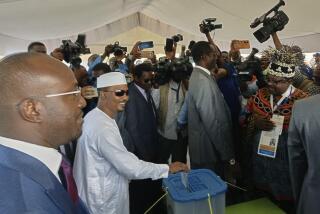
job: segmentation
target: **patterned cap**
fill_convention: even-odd
[[[269,48],[269,50],[267,50],[268,54],[270,57],[271,62],[266,70],[266,73],[272,75],[279,77],[291,78],[294,77],[296,69],[299,63],[300,58],[299,57],[299,53],[294,50],[293,45],[292,47],[285,45],[279,50],[277,50],[273,48]]]

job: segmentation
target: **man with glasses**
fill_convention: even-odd
[[[169,172],[175,172],[187,169],[186,165],[177,162],[170,165],[162,164],[155,164],[143,161],[125,148],[117,125],[115,119],[117,113],[123,111],[129,98],[129,92],[125,77],[121,72],[111,72],[101,75],[97,80],[97,87],[99,91],[99,99],[97,107],[88,113],[84,118],[83,133],[79,139],[76,154],[74,169],[75,178],[81,199],[86,203],[90,213],[129,214],[129,195],[128,191],[129,181],[133,179],[144,179],[148,178],[157,179],[167,177]]]
[[[77,190],[68,163],[57,150],[59,146],[67,143],[80,136],[82,123],[82,109],[86,104],[78,89],[76,79],[70,70],[62,63],[44,54],[34,53],[19,53],[3,58],[0,62],[0,115],[1,119],[0,128],[0,174],[2,178],[0,182],[0,213],[86,213],[86,209],[82,206],[77,194]]]
[[[278,201],[280,207],[284,209],[287,213],[294,213],[293,198],[289,174],[289,169],[287,147],[288,131],[288,127],[291,116],[292,108],[295,101],[306,97],[308,95],[296,88],[292,84],[292,79],[295,74],[296,59],[294,54],[292,54],[290,47],[283,47],[278,50],[271,50],[271,62],[266,70],[268,87],[259,89],[256,94],[249,99],[246,107],[247,119],[246,128],[247,126],[247,140],[252,146],[252,155],[253,179],[255,186],[270,193],[274,199]]]

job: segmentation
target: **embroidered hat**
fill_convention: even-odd
[[[267,69],[266,68],[266,73],[272,75],[280,77],[290,78],[294,77],[296,68],[297,64],[298,66],[299,60],[298,54],[292,47],[288,46],[283,46],[282,50],[277,50],[271,47],[268,51],[270,55],[271,59],[271,61]]]
[[[127,84],[126,80],[125,75],[119,72],[112,72],[101,75],[97,79],[97,88],[102,88],[116,85],[120,85]]]

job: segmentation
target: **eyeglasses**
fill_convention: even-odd
[[[121,97],[125,95],[128,96],[129,94],[129,90],[115,90],[113,91],[104,91],[107,92],[114,92],[114,93],[117,97]]]
[[[72,94],[76,96],[82,95],[81,94],[81,88],[79,87],[77,87],[77,90],[68,92],[53,94],[51,94],[45,95],[46,98],[55,97],[67,95],[72,95]]]

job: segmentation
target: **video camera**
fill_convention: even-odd
[[[250,28],[255,28],[262,23],[263,23],[263,27],[253,33],[253,34],[260,43],[267,41],[272,33],[283,30],[285,25],[289,22],[289,18],[288,17],[283,11],[279,11],[280,7],[285,5],[285,4],[284,0],[280,0],[279,3],[266,13],[264,14],[260,17],[255,19],[253,23],[251,23]],[[273,12],[274,12],[274,16],[272,17],[268,17],[268,15]]]
[[[216,24],[215,26],[214,22],[216,21],[216,18],[206,18],[208,19],[204,19],[200,25],[201,28],[203,28],[203,33],[208,33],[216,29],[220,29],[222,28],[222,24]]]
[[[163,85],[167,83],[172,79],[176,80],[177,81],[181,81],[189,78],[192,72],[193,68],[192,64],[190,63],[188,58],[181,58],[175,59],[171,61],[165,58],[166,57],[161,57],[163,58],[160,58],[158,63],[154,66],[155,74],[154,82],[158,84],[159,85]]]
[[[177,34],[177,35],[172,36],[173,41],[177,43],[177,42],[182,41],[183,41],[183,36],[181,34]]]
[[[122,52],[127,52],[127,47],[124,47],[120,46],[118,41],[117,41],[112,45],[112,49],[110,53],[114,53],[114,55],[121,55],[124,53]]]
[[[165,51],[169,52],[173,51],[173,47],[174,43],[176,43],[180,41],[183,41],[183,36],[180,34],[178,34],[171,37],[172,38],[167,38],[166,41],[165,48],[164,46]]]
[[[80,57],[79,58],[80,54],[88,54],[90,53],[90,49],[86,47],[86,35],[84,34],[79,34],[76,41],[74,42],[73,42],[70,40],[62,40],[62,44],[60,47],[60,48],[62,51],[64,57],[64,61],[71,64],[73,67],[78,68],[79,68],[82,61]]]
[[[253,77],[255,71],[256,71],[259,69],[260,63],[259,59],[255,57],[255,53],[256,55],[259,51],[258,49],[254,48],[252,48],[252,50],[248,57],[247,57],[245,61],[236,66],[236,68],[238,72],[239,81],[242,82],[251,81]]]

